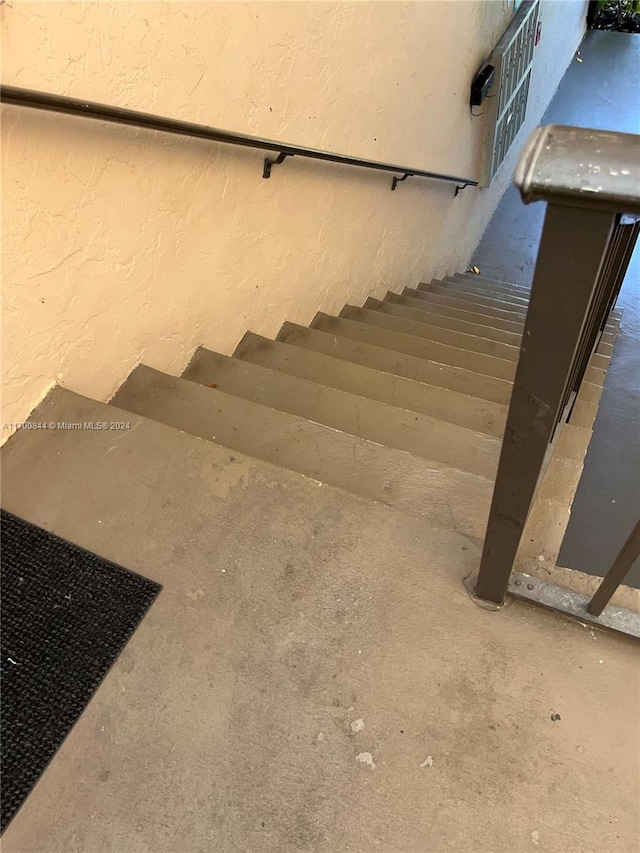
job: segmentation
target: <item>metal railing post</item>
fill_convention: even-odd
[[[480,568],[475,592],[478,597],[499,604],[503,602],[526,520],[533,501],[548,447],[591,313],[599,274],[607,252],[614,222],[614,213],[550,204],[547,209],[523,335],[523,341],[508,414]]]
[[[638,231],[637,222],[640,217],[640,138],[636,135],[582,128],[550,125],[536,130],[525,146],[513,178],[525,204],[546,201],[547,209],[506,425],[479,572],[474,591],[476,600],[499,605],[504,601],[525,525],[546,462],[554,430],[566,412],[572,391],[576,390],[617,295]],[[548,591],[536,591],[536,583],[522,585],[522,576],[512,585],[511,594],[541,603]],[[554,603],[551,608],[593,618],[582,604],[571,607]],[[552,595],[564,600],[565,591],[558,587]],[[640,637],[640,618],[631,630]]]
[[[595,616],[599,616],[607,605],[615,591],[622,582],[635,561],[640,555],[640,520],[639,520],[611,566],[601,584],[588,605],[587,612]]]

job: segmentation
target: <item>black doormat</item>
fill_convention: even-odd
[[[65,541],[2,510],[1,515],[1,667],[0,832],[4,830],[30,792],[160,591],[160,586]]]

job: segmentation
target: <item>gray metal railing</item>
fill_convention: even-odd
[[[374,161],[252,136],[193,123],[59,95],[6,85],[1,85],[0,90],[0,101],[6,104],[59,113],[178,135],[249,148],[279,152],[277,157],[265,157],[263,167],[263,178],[270,178],[273,165],[279,165],[288,157],[299,157],[324,161],[393,174],[391,189],[395,190],[398,183],[410,177],[420,177],[455,184],[455,195],[467,186],[477,186],[478,180],[379,161]]]
[[[525,524],[539,484],[555,430],[571,410],[571,397],[577,392],[621,286],[640,228],[640,136],[562,126],[539,127],[527,144],[516,171],[515,181],[524,202],[546,201],[547,207],[503,442],[475,595],[480,600],[501,606],[508,592],[585,620],[606,624],[602,611],[630,566],[629,555],[638,550],[638,528],[592,599],[570,601],[568,590],[560,590],[554,607],[549,589],[540,592],[540,582],[509,584]],[[630,630],[627,617],[623,632],[640,635],[640,616]]]

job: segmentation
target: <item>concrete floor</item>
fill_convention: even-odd
[[[560,565],[603,576],[640,515],[640,244],[636,250],[617,304],[624,312],[583,473],[573,506],[571,519],[558,561]],[[640,35],[591,31],[579,51],[582,62],[574,61],[569,68],[543,120],[543,124],[558,123],[640,133]],[[531,284],[544,213],[544,204],[523,205],[515,188],[511,186],[506,193],[471,261],[480,268],[484,276],[526,285]],[[627,577],[627,583],[640,588],[640,559]]]
[[[497,614],[478,609],[465,593],[461,580],[479,564],[479,546],[458,532],[430,527],[426,522],[148,420],[58,389],[34,413],[35,421],[129,421],[132,428],[121,432],[41,430],[17,433],[2,451],[4,507],[163,584],[160,596],[4,836],[3,853],[444,853],[526,853],[536,849],[563,853],[632,853],[638,849],[640,675],[635,644],[516,602]]]

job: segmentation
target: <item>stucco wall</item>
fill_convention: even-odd
[[[467,190],[454,199],[451,186],[410,179],[391,194],[387,176],[294,158],[275,170],[271,179],[263,181],[261,153],[12,107],[3,107],[3,421],[21,422],[55,381],[89,396],[107,400],[137,362],[178,374],[199,343],[229,354],[247,329],[272,336],[285,319],[307,323],[318,309],[328,311],[464,267],[509,180],[514,156],[490,190]],[[3,81],[330,150],[474,177],[478,171],[483,120],[469,116],[468,84],[511,18],[512,0],[445,1],[408,3],[240,2],[13,2],[1,5]],[[518,141],[537,123],[584,31],[585,0],[542,0],[542,40],[537,51],[528,122]]]

